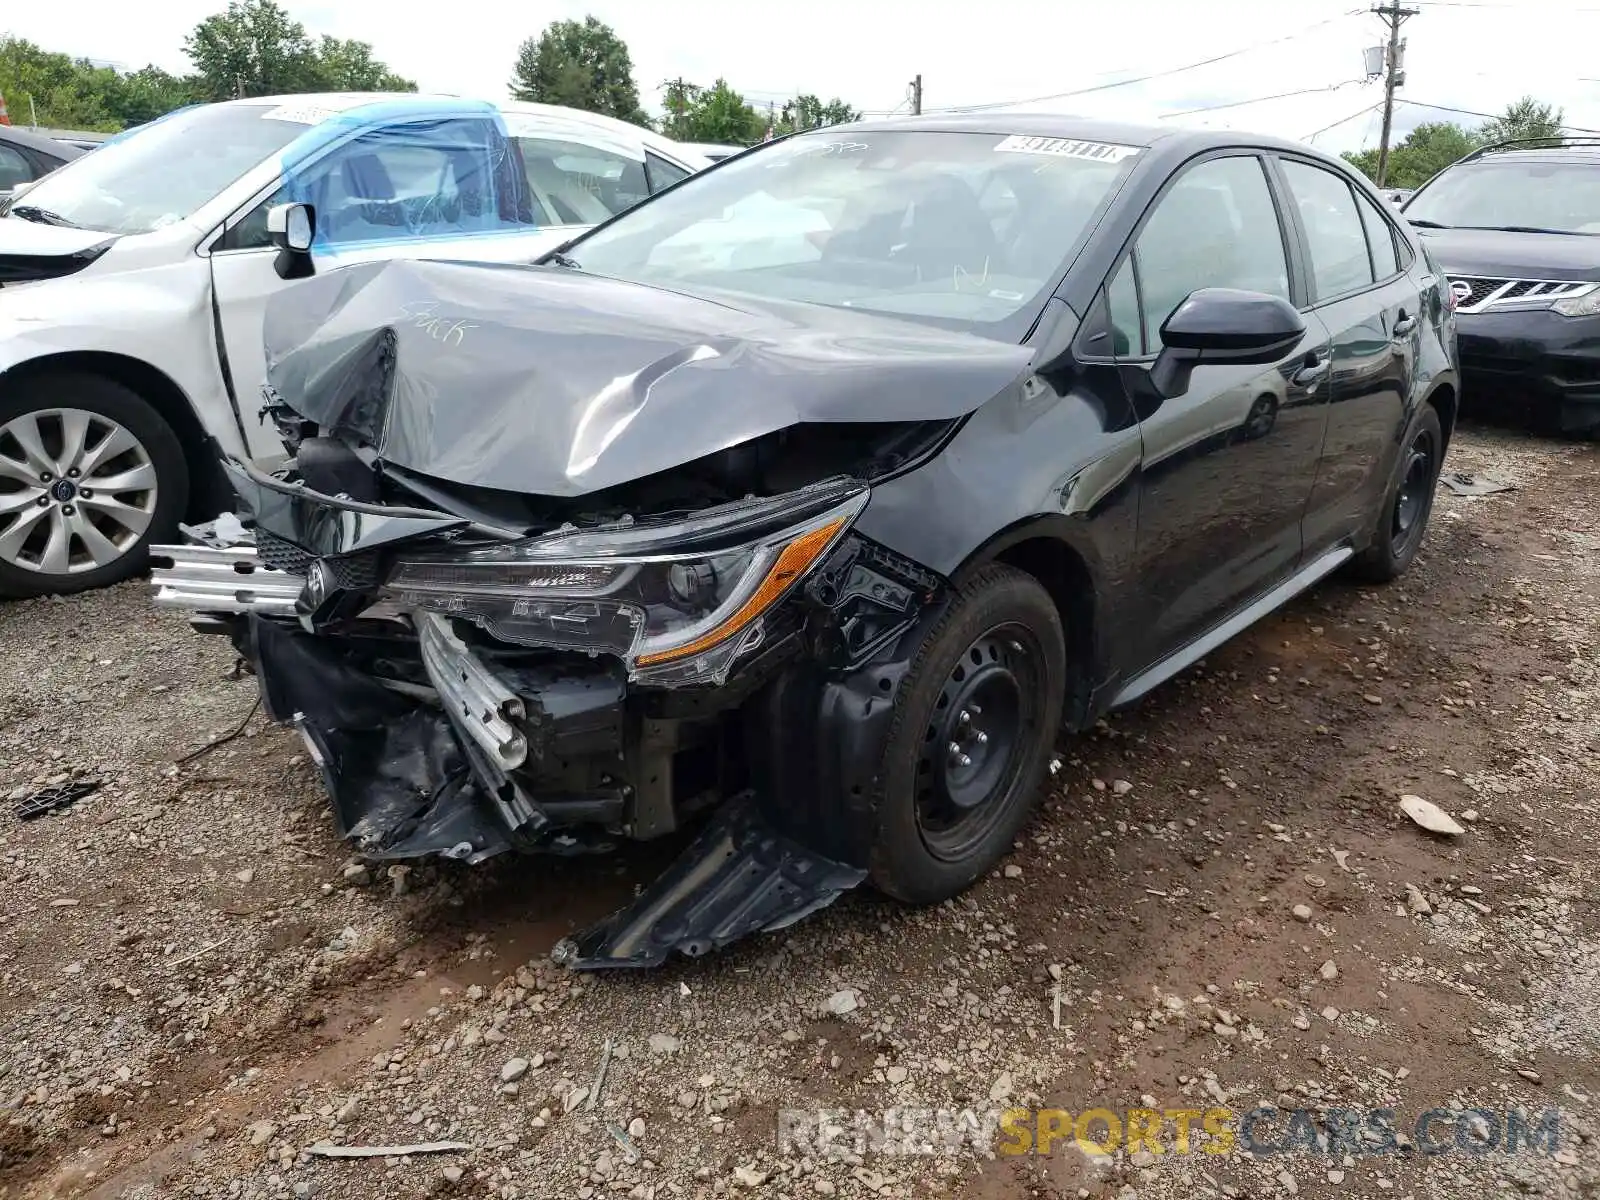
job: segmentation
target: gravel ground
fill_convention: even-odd
[[[1007,866],[954,903],[914,912],[859,893],[788,931],[651,973],[576,977],[547,962],[555,939],[603,914],[668,861],[673,847],[641,847],[616,862],[504,862],[370,874],[341,847],[298,739],[255,716],[244,735],[180,767],[176,760],[244,721],[255,697],[224,645],[150,609],[140,584],[65,600],[0,605],[0,793],[83,775],[102,787],[63,813],[25,822],[0,809],[0,1197],[490,1197],[907,1196],[1184,1198],[1273,1196],[1456,1197],[1600,1195],[1600,928],[1595,919],[1600,722],[1600,452],[1584,447],[1467,430],[1449,465],[1516,483],[1515,491],[1479,498],[1441,494],[1423,556],[1403,582],[1381,590],[1330,581],[1089,736],[1064,743],[1053,796]],[[1560,1110],[1558,1152],[1343,1153],[1340,1147],[1258,1156],[1203,1138],[1099,1155],[1065,1140],[1049,1154],[999,1155],[988,1142],[949,1155],[779,1149],[777,1108],[1309,1108],[1392,1108],[1403,1131],[1426,1109]],[[306,1153],[314,1144],[389,1145],[462,1142],[467,1149],[342,1161]],[[1427,835],[1399,811],[1401,794],[1421,795],[1461,819],[1461,835]]]

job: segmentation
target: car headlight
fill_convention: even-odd
[[[1557,300],[1551,305],[1552,310],[1565,316],[1578,317],[1600,315],[1600,284],[1590,284],[1587,290],[1577,295]]]
[[[587,530],[570,530],[485,548],[406,557],[396,563],[385,585],[387,597],[402,605],[470,619],[499,640],[515,644],[619,656],[635,680],[672,684],[724,682],[738,654],[758,642],[763,618],[834,546],[865,507],[870,489],[855,480],[823,482],[779,497],[739,501],[668,521],[618,524]]]

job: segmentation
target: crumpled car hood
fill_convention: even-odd
[[[387,463],[458,484],[547,496],[576,496],[629,482],[799,423],[944,420],[970,413],[1017,379],[1031,361],[1029,348],[846,309],[681,293],[550,267],[514,267],[427,261],[388,261],[333,270],[274,295],[266,313],[265,336],[269,387],[294,411],[328,431],[367,442]]]

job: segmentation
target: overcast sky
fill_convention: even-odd
[[[1381,85],[1363,81],[1362,50],[1383,40],[1382,24],[1364,5],[1316,0],[1121,0],[1106,5],[1045,0],[816,0],[755,4],[739,0],[320,0],[287,0],[286,8],[312,32],[369,41],[380,59],[427,90],[502,99],[518,43],[552,20],[592,14],[613,26],[630,47],[643,102],[657,111],[661,81],[674,76],[709,85],[719,74],[758,105],[801,91],[842,98],[867,111],[904,110],[912,75],[923,74],[925,109],[1052,97],[1027,107],[1043,110],[1245,128],[1305,139],[1332,151],[1377,144]],[[1600,130],[1600,0],[1406,0],[1421,13],[1407,22],[1406,82],[1399,95],[1411,100],[1493,114],[1526,92],[1563,107],[1569,124]],[[187,68],[181,41],[198,20],[224,6],[223,0],[168,0],[142,7],[115,0],[75,0],[59,4],[6,4],[0,29],[46,47],[131,68],[151,62],[177,72]],[[1397,132],[1429,119],[1477,120],[1408,104],[1396,106]],[[1201,114],[1171,114],[1303,89],[1329,89]],[[1060,94],[1158,73],[1163,77],[1073,96]],[[1222,54],[1231,57],[1190,70],[1175,70]]]

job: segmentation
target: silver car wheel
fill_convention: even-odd
[[[99,413],[73,408],[49,408],[23,414],[0,426],[0,563],[44,575],[73,575],[109,566],[136,548],[150,526],[156,509],[158,490],[157,472],[146,447],[127,428]]]

